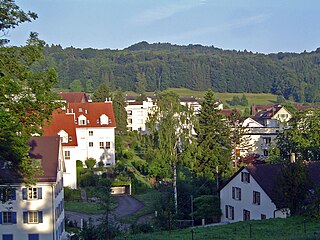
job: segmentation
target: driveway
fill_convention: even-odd
[[[130,196],[124,195],[120,196],[115,196],[117,200],[118,204],[117,208],[116,208],[110,212],[109,216],[109,220],[112,221],[116,221],[117,218],[121,218],[122,217],[131,215],[135,213],[144,207],[143,203]],[[75,223],[76,222],[78,227],[80,227],[81,221],[82,218],[85,222],[89,220],[89,218],[91,219],[93,224],[96,225],[100,224],[101,218],[105,215],[101,214],[89,214],[74,212],[69,211],[65,211],[65,216],[70,220]]]

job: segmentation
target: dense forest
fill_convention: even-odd
[[[69,47],[64,49],[59,45],[46,46],[44,51],[46,57],[43,66],[37,67],[54,67],[58,73],[59,82],[56,87],[64,89],[76,89],[91,92],[102,83],[106,83],[113,89],[131,90],[136,92],[157,91],[172,87],[178,88],[182,87],[194,90],[206,90],[210,88],[217,92],[272,93],[297,102],[320,102],[320,48],[312,52],[264,54],[250,52],[246,51],[224,50],[217,48],[198,45],[179,46],[166,43],[160,43],[150,44],[146,42],[140,42],[122,50],[112,50],[108,49],[100,50],[90,48],[80,49]]]

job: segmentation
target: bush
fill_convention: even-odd
[[[103,168],[104,166],[104,164],[102,160],[98,162],[98,166],[99,168]]]
[[[153,232],[154,231],[154,227],[149,223],[145,223],[141,224],[133,224],[131,227],[131,232],[132,234],[145,233]]]
[[[86,173],[80,176],[79,183],[80,186],[82,187],[93,186],[97,186],[99,180],[99,176],[96,175],[92,173],[87,172],[89,173]]]
[[[76,167],[78,168],[79,167],[83,167],[83,164],[81,160],[76,160]]]
[[[85,163],[88,169],[92,169],[95,165],[96,164],[96,160],[92,158],[90,158],[86,160]]]

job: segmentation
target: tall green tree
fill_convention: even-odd
[[[219,174],[226,175],[230,174],[231,168],[231,150],[230,131],[227,122],[222,115],[218,113],[218,102],[215,98],[212,90],[209,90],[205,95],[201,107],[200,113],[198,116],[198,124],[195,129],[197,136],[197,147],[198,145],[196,156],[197,159],[195,168],[198,175],[201,175],[210,178],[217,177],[216,172],[218,169]]]
[[[123,134],[127,132],[127,113],[125,108],[126,106],[125,98],[121,90],[117,90],[114,94],[113,101],[113,108],[117,125],[116,130],[118,134]]]
[[[111,91],[110,93],[110,88],[106,83],[102,83],[96,90],[93,95],[92,100],[95,102],[105,102],[107,98],[111,98],[112,96]]]
[[[84,91],[83,85],[82,84],[80,80],[78,79],[75,80],[70,83],[70,90],[73,92],[80,92]]]
[[[1,104],[0,109],[0,158],[12,162],[14,168],[18,170],[22,178],[26,181],[32,182],[38,173],[32,169],[35,163],[28,155],[29,147],[27,143],[32,134],[41,134],[41,129],[45,119],[49,118],[52,112],[58,105],[55,101],[58,97],[52,92],[52,88],[57,81],[57,73],[51,68],[41,71],[34,70],[34,65],[43,59],[43,50],[44,42],[38,39],[38,34],[31,32],[30,37],[27,41],[27,45],[19,48],[15,47],[0,47],[0,100]],[[10,10],[15,11],[15,9]]]
[[[295,153],[297,160],[300,161],[306,160],[311,161],[318,161],[320,158],[320,110],[316,109],[309,109],[304,111],[296,112],[293,118],[289,122],[290,127],[281,132],[278,136],[276,140],[276,144],[278,149],[279,149],[280,159],[285,159],[289,160],[291,153]]]

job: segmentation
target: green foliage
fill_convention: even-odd
[[[113,108],[117,125],[116,129],[116,133],[121,134],[125,134],[127,131],[127,113],[125,109],[126,105],[125,98],[121,90],[117,90],[114,94],[113,103]]]
[[[110,91],[110,86],[108,84],[104,83],[103,83],[99,85],[99,86],[95,91],[92,97],[92,100],[95,102],[105,102],[106,100],[107,99],[112,97],[112,95]]]
[[[50,117],[53,110],[61,105],[55,100],[59,97],[50,90],[57,81],[57,73],[51,68],[39,71],[36,67],[43,58],[42,49],[43,51],[44,41],[38,39],[37,33],[31,33],[26,46],[20,47],[6,47],[0,46],[0,89],[1,87],[0,100],[1,104],[0,111],[0,156],[1,158],[12,162],[14,168],[18,170],[25,182],[32,183],[37,176],[41,175],[41,171],[34,171],[33,167],[39,170],[37,161],[32,161],[28,155],[29,147],[27,143],[32,133],[41,135],[43,126],[46,119]],[[10,10],[9,17],[13,18],[13,23],[8,22],[12,27],[20,23],[21,13],[18,7]],[[21,22],[30,20],[28,13]],[[10,2],[6,1],[0,4],[15,4]],[[4,9],[0,10],[4,15]]]
[[[218,196],[210,195],[203,195],[194,199],[194,209],[195,207],[194,214],[194,218],[195,220],[208,219],[212,220],[212,218],[215,218],[215,220],[219,220],[220,218],[222,213],[221,213],[219,197]]]
[[[285,162],[282,167],[277,183],[277,187],[275,190],[277,194],[277,198],[288,206],[292,214],[300,214],[304,202],[306,198],[308,189],[310,189],[312,185],[308,177],[308,173],[305,164],[301,162],[292,163],[290,162]]]
[[[64,187],[64,200],[67,201],[77,201],[81,200],[80,191],[76,189],[72,189],[69,187]]]
[[[86,160],[85,159],[85,163],[88,169],[92,170],[92,169],[95,165],[96,164],[96,160],[94,158],[90,158]]]
[[[71,92],[83,92],[84,90],[83,86],[80,80],[78,79],[76,80],[75,80],[71,82],[69,87],[70,87]]]
[[[0,46],[1,46],[9,42],[9,40],[4,38],[3,37],[7,35],[9,29],[12,29],[25,22],[31,22],[31,21],[36,19],[38,15],[33,12],[27,12],[27,13],[22,10],[21,10],[19,6],[15,4],[15,2],[11,0],[2,0],[0,3],[0,31],[2,32],[0,42]]]
[[[199,115],[198,124],[195,128],[197,135],[197,146],[195,172],[200,176],[205,176],[209,178],[212,178],[216,176],[216,170],[218,166],[219,174],[226,175],[230,174],[231,168],[231,150],[230,131],[226,120],[224,120],[222,115],[218,113],[218,101],[214,97],[212,90],[209,90],[205,96]]]
[[[93,81],[94,80],[90,79],[86,81],[86,89],[85,89],[87,93],[93,93],[94,91]]]
[[[277,146],[280,150],[280,156],[281,158],[289,160],[291,153],[295,153],[296,157],[298,161],[306,160],[311,161],[315,161],[320,159],[320,112],[317,108],[312,110],[302,111],[296,113],[289,123],[290,127],[279,134],[277,138]]]
[[[99,176],[94,174],[90,172],[88,172],[86,173],[81,175],[79,179],[79,185],[82,187],[93,186],[97,186],[99,180]]]

